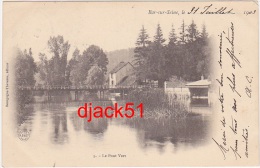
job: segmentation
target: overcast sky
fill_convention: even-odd
[[[205,22],[205,18],[194,16],[166,14],[161,15],[157,14],[152,15],[148,14],[149,10],[169,10],[180,11],[185,8],[183,6],[176,6],[177,3],[164,4],[162,2],[160,7],[156,6],[151,3],[120,3],[67,3],[21,3],[21,5],[15,6],[10,5],[5,11],[6,18],[8,19],[7,29],[10,29],[9,34],[13,39],[12,43],[22,49],[30,48],[31,46],[35,58],[38,59],[39,52],[45,52],[48,56],[47,42],[51,35],[52,36],[63,35],[64,39],[69,41],[71,45],[69,56],[70,59],[73,51],[77,46],[82,51],[88,46],[92,44],[98,45],[105,51],[110,51],[129,48],[135,46],[135,43],[142,25],[144,25],[148,32],[152,40],[156,30],[157,24],[160,23],[165,38],[167,39],[173,23],[176,33],[179,33],[179,28],[183,19],[186,24],[190,24],[193,18],[199,30],[201,30],[201,26],[204,22],[207,25],[209,34],[211,34],[210,26]],[[192,7],[186,6],[187,10]]]

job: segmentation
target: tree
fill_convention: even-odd
[[[173,25],[172,23],[172,28],[170,33],[169,36],[169,44],[174,45],[178,44],[177,43],[177,36],[175,32],[175,30]]]
[[[183,51],[183,59],[184,63],[183,70],[183,78],[188,81],[191,81],[198,80],[200,76],[196,72],[196,67],[198,62],[200,58],[200,46],[197,40],[193,42],[187,43],[184,47],[185,49]]]
[[[181,35],[180,41],[177,47],[177,58],[179,66],[180,67],[176,70],[179,75],[176,75],[183,78],[186,80],[191,81],[198,80],[200,76],[201,75],[197,72],[198,68],[198,63],[202,58],[202,51],[203,45],[201,42],[200,34],[194,21],[192,20],[191,24],[188,27],[185,33],[185,27],[184,20],[181,27],[181,31],[180,35]]]
[[[96,81],[89,80],[91,79],[99,81],[99,84],[101,80],[104,83],[103,79],[107,71],[107,67],[108,61],[106,54],[104,53],[102,49],[97,46],[93,45],[90,46],[90,47],[83,51],[83,52],[82,56],[77,56],[77,51],[73,53],[76,55],[70,60],[70,64],[74,64],[71,67],[70,75],[70,79],[72,83],[72,85],[77,86],[87,84],[89,85],[95,83]],[[87,76],[93,74],[98,68],[102,74],[99,74],[98,78],[93,78]],[[94,71],[89,73],[89,72],[93,66],[98,66],[91,71]]]
[[[159,87],[163,87],[164,81],[168,79],[172,76],[176,76],[183,79],[188,81],[192,81],[200,79],[201,75],[205,76],[205,77],[209,76],[210,68],[210,55],[212,50],[209,44],[208,39],[208,34],[206,30],[206,26],[204,24],[202,28],[202,33],[200,34],[194,21],[193,20],[186,30],[185,22],[183,21],[180,28],[180,34],[178,38],[176,35],[175,30],[173,26],[170,32],[169,37],[169,42],[165,47],[165,42],[160,24],[157,25],[157,27],[153,42],[148,42],[148,36],[145,29],[142,28],[136,43],[135,54],[137,68],[136,73],[137,78],[142,81],[147,79],[150,80],[157,80]]]
[[[107,71],[107,68],[108,60],[106,55],[100,47],[94,45],[90,45],[88,49],[83,52],[83,56],[84,60],[82,60],[87,62],[85,63],[89,63],[91,66],[96,65],[100,68],[101,68],[102,71],[105,75]]]
[[[43,53],[39,53],[39,56],[40,62],[38,66],[38,70],[40,79],[45,85],[50,85],[50,74],[51,74],[50,70],[49,63],[45,54]]]
[[[78,63],[74,66],[73,67],[70,73],[70,81],[71,81],[73,86],[80,86],[84,84],[83,82],[84,82],[87,76],[88,71],[90,67],[89,65],[86,65],[81,62]]]
[[[140,31],[139,36],[137,40],[136,45],[138,47],[145,47],[150,44],[149,37],[149,35],[147,33],[145,28],[144,27],[143,25],[142,28]]]
[[[204,24],[202,25],[202,29],[201,36],[200,37],[205,40],[206,39],[208,38],[208,34],[206,29],[206,25]]]
[[[202,75],[206,77],[210,77],[210,65],[211,61],[210,56],[211,58],[212,45],[210,45],[212,40],[208,37],[208,34],[206,29],[206,25],[204,23],[202,26],[202,31],[200,35],[200,39],[199,40],[201,44],[201,57],[199,62],[198,63],[197,68],[197,72]]]
[[[169,42],[167,46],[166,60],[166,64],[165,69],[166,67],[166,73],[170,75],[168,76],[173,75],[178,76],[179,74],[179,70],[180,68],[178,62],[179,62],[177,49],[177,38],[173,24],[172,27],[171,31],[169,35]]]
[[[52,56],[51,60],[49,62],[50,73],[51,71],[50,78],[51,78],[50,83],[52,85],[65,85],[65,78],[67,63],[67,58],[70,47],[70,45],[67,40],[65,43],[63,36],[58,35],[57,37],[50,37],[50,39],[48,41],[48,46],[50,53]]]
[[[188,26],[187,30],[188,34],[187,33],[188,41],[192,42],[195,41],[196,41],[199,36],[199,31],[198,33],[197,27],[193,20],[192,19],[192,23]]]
[[[82,56],[80,55],[80,51],[77,47],[73,52],[72,57],[67,66],[66,71],[66,83],[67,85],[71,85],[76,83],[78,82],[77,78],[77,74],[73,74],[72,76],[72,71],[77,68],[78,63],[79,63],[82,58],[81,58]]]
[[[163,37],[163,35],[162,30],[160,24],[158,24],[157,27],[156,33],[154,37],[154,43],[159,46],[163,46],[165,44],[162,44],[166,41]]]
[[[185,74],[186,80],[198,80],[203,74],[204,78],[209,76],[209,69],[211,50],[212,50],[210,46],[209,45],[208,38],[208,34],[206,30],[206,26],[204,24],[202,27],[202,33],[199,33],[199,32],[196,25],[193,20],[192,22],[187,29],[189,39],[188,43],[186,45],[186,51],[189,51],[188,52],[185,58],[185,64],[188,65]]]
[[[19,110],[27,104],[33,101],[32,93],[29,91],[23,91],[17,88],[22,87],[32,87],[34,86],[36,81],[35,80],[34,76],[37,71],[37,67],[34,61],[34,59],[32,55],[32,51],[30,47],[29,52],[27,52],[27,50],[25,50],[23,52],[19,49],[18,48],[16,52],[15,63],[15,79],[16,93],[16,97],[17,103],[19,106]]]
[[[136,46],[134,51],[135,55],[134,54],[135,60],[136,72],[137,80],[140,84],[142,81],[146,81],[147,75],[147,74],[149,71],[148,59],[148,55],[149,47],[148,47],[151,42],[149,40],[149,36],[146,31],[146,30],[143,25],[138,37],[136,42]]]
[[[103,85],[105,81],[105,74],[104,74],[102,69],[96,64],[92,66],[88,72],[88,74],[86,80],[85,79],[84,84],[89,85]]]
[[[28,53],[25,49],[23,53],[20,49],[17,49],[16,57],[15,70],[16,85],[19,86],[23,86],[27,87],[27,86],[31,87],[34,86],[35,82],[34,75],[37,71],[37,67],[34,61],[34,57],[33,59],[31,48],[30,48]]]
[[[154,80],[158,80],[158,87],[162,87],[164,86],[164,82],[168,76],[165,69],[166,61],[165,55],[166,55],[165,47],[164,42],[166,41],[163,37],[163,35],[160,24],[157,25],[156,33],[154,37],[154,41],[153,42],[150,46],[151,50],[150,51],[150,55],[148,60],[150,68],[150,72],[148,76],[150,80],[151,79]]]
[[[179,43],[181,44],[185,44],[186,42],[186,35],[187,37],[186,30],[186,26],[184,22],[184,19],[183,21],[180,28],[181,32],[180,30],[180,38]]]

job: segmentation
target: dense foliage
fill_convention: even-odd
[[[31,91],[21,90],[17,88],[22,87],[33,87],[37,85],[48,86],[67,86],[71,85],[75,86],[88,85],[101,85],[105,84],[105,76],[107,72],[107,68],[108,60],[106,55],[100,47],[92,45],[85,49],[81,55],[80,52],[77,48],[73,53],[73,56],[68,62],[67,59],[70,47],[69,42],[64,40],[63,36],[55,36],[57,37],[52,37],[48,40],[47,44],[49,51],[48,53],[39,53],[39,57],[40,61],[36,64],[33,57],[32,51],[31,49],[22,51],[18,48],[16,54],[15,72],[16,92],[16,96],[19,106],[23,106],[33,101],[33,96]]]
[[[136,46],[134,50],[134,56],[135,72],[137,83],[142,84],[151,81],[158,81],[158,86],[163,87],[164,82],[175,76],[180,79],[187,81],[192,81],[199,80],[202,75],[206,78],[210,78],[210,63],[211,49],[210,40],[205,25],[201,26],[203,30],[199,31],[195,22],[193,21],[187,26],[183,20],[177,33],[173,25],[169,35],[168,40],[164,38],[163,32],[160,24],[158,24],[154,35],[151,40],[143,25],[136,42]],[[106,76],[108,64],[108,59],[106,54],[99,46],[91,45],[81,52],[78,48],[75,49],[70,60],[68,60],[68,56],[70,48],[70,44],[61,35],[50,37],[47,43],[48,53],[39,53],[39,57],[40,61],[36,64],[33,58],[31,49],[22,51],[17,49],[15,69],[16,86],[33,86],[38,85],[49,86],[53,86],[57,85],[61,86],[104,85],[106,82]],[[24,102],[31,102],[30,96],[17,91],[17,97]]]
[[[50,37],[48,43],[49,53],[52,59],[48,60],[46,54],[41,53],[39,54],[40,62],[38,66],[39,70],[40,80],[42,80],[44,85],[57,85],[61,86],[68,85],[79,86],[88,84],[89,85],[103,85],[105,82],[105,76],[107,69],[108,60],[106,55],[101,48],[97,47],[99,46],[92,45],[85,49],[81,55],[80,52],[76,47],[71,60],[67,63],[67,56],[70,48],[70,44],[64,40],[62,36],[58,36],[56,37]]]
[[[173,26],[169,36],[168,44],[166,44],[166,39],[163,37],[163,33],[160,24],[158,24],[153,40],[151,42],[144,25],[142,28],[137,39],[135,51],[135,57],[136,73],[139,84],[151,80],[158,81],[158,86],[163,88],[163,83],[171,77],[176,76],[183,79],[188,81],[192,81],[199,80],[202,75],[207,78],[210,76],[210,71],[209,67],[210,63],[210,41],[206,30],[206,26],[204,24],[201,32],[198,31],[197,26],[193,20],[190,25],[186,26],[183,20],[181,25],[180,30],[179,36],[176,35],[176,32]]]
[[[85,85],[101,85],[105,83],[105,75],[107,72],[107,68],[108,60],[106,54],[97,46],[92,45],[84,51],[82,55],[79,54],[79,50],[77,49],[75,50],[73,54],[73,58],[69,61],[68,70],[69,80],[74,86]]]
[[[15,92],[17,101],[18,101],[18,105],[21,106],[30,102],[34,99],[33,98],[30,91],[23,91],[18,89],[18,87],[29,86],[34,86],[34,85],[36,81],[34,77],[34,76],[37,71],[37,67],[34,61],[34,58],[33,58],[31,49],[22,51],[19,49],[16,50],[15,67],[15,84],[16,88]]]

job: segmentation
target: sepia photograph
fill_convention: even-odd
[[[258,6],[253,2],[233,2],[228,4],[223,2],[46,2],[3,2],[3,142],[3,166],[38,166],[56,167],[65,166],[201,166],[248,166],[259,165],[258,134],[258,58]],[[246,7],[244,12],[239,7],[242,3]]]

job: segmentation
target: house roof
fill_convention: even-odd
[[[131,86],[135,84],[136,78],[135,74],[133,73],[129,75],[124,77],[125,78],[121,79],[122,80],[118,82],[117,86]]]
[[[193,82],[186,84],[187,87],[192,88],[208,88],[211,83],[212,82],[206,79],[203,80],[201,80]]]
[[[121,69],[128,64],[130,64],[133,68],[133,65],[129,62],[124,63],[126,62],[120,62],[115,68],[110,71],[110,73],[115,73],[119,71]]]

